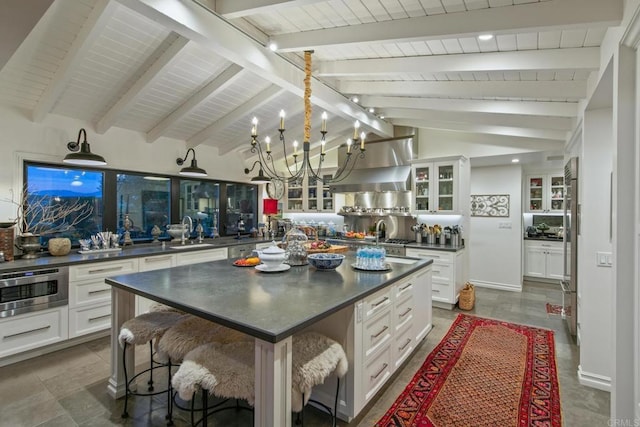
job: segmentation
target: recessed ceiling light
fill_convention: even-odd
[[[380,115],[379,117],[380,119],[384,119],[386,117],[384,115]]]
[[[272,51],[276,51],[278,47],[276,43],[275,42],[271,42],[270,44],[269,42],[269,49]]]
[[[482,41],[487,41],[493,39],[493,34],[482,34],[478,36],[478,39]]]
[[[514,158],[510,161],[512,161],[512,163],[519,163],[519,159],[518,158]]]
[[[358,103],[359,102],[359,98],[357,96],[353,96],[351,100],[355,103]]]
[[[368,107],[368,112],[370,113],[374,113],[375,111],[376,110],[372,107],[370,107],[369,109]]]

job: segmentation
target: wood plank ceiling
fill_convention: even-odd
[[[599,48],[608,27],[621,24],[623,0],[324,0],[56,0],[0,72],[0,102],[27,110],[37,123],[52,113],[88,121],[101,134],[116,126],[145,133],[150,143],[164,137],[186,141],[187,146],[212,145],[222,154],[237,150],[250,160],[249,135],[251,117],[260,118],[260,136],[277,137],[278,111],[287,111],[287,137],[302,139],[303,50],[313,49],[313,134],[318,134],[321,110],[329,112],[329,146],[350,137],[353,120],[361,120],[364,130],[380,137],[392,136],[394,125],[506,137],[534,151],[553,142],[560,149],[574,126],[579,102],[587,97],[587,80],[599,67]],[[480,34],[492,34],[492,39],[480,40]]]

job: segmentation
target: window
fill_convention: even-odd
[[[24,215],[30,231],[41,236],[41,243],[46,243],[50,237],[69,237],[75,244],[78,239],[85,238],[102,230],[104,209],[103,202],[104,172],[78,168],[62,167],[48,165],[26,164],[25,173],[26,202],[24,208]]]
[[[219,222],[220,184],[211,182],[180,179],[180,217],[189,216],[192,220],[195,229],[198,223],[202,225],[203,231],[203,237],[212,237],[214,233],[218,233],[219,227]]]
[[[152,231],[155,225],[161,230],[161,237],[168,237],[167,230],[167,225],[171,223],[170,206],[171,183],[170,178],[128,173],[118,173],[116,179],[116,202],[117,232],[122,236],[124,232],[124,218],[128,213],[131,224],[130,236],[133,241],[140,240],[149,240],[153,238]]]

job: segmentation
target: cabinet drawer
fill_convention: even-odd
[[[401,301],[397,302],[394,308],[395,326],[396,335],[398,330],[402,329],[406,324],[413,321],[415,307],[414,298],[406,298]]]
[[[391,375],[392,371],[392,361],[391,346],[388,345],[368,362],[363,369],[363,390],[365,390],[365,402],[371,399]]]
[[[106,303],[111,301],[111,293],[112,287],[106,284],[102,278],[96,279],[98,280],[81,283],[69,283],[69,308],[86,305],[100,303]]]
[[[388,310],[381,315],[364,323],[363,340],[363,346],[365,358],[367,358],[377,350],[383,346],[388,344],[392,336],[392,325],[391,310]]]
[[[382,312],[386,310],[390,309],[392,302],[391,298],[392,292],[391,288],[387,288],[382,291],[372,295],[365,300],[363,305],[364,315],[364,319],[365,321]]]
[[[394,370],[403,363],[405,359],[409,356],[415,347],[415,341],[412,324],[410,322],[403,330],[399,332],[392,345],[393,350],[394,354]]]
[[[102,262],[87,264],[72,266],[69,267],[69,279],[71,282],[76,281],[80,281],[106,277],[130,273],[138,271],[138,259],[128,259],[125,260]]]
[[[415,286],[412,280],[408,280],[399,284],[394,285],[393,293],[396,303],[407,298],[410,298],[414,291]]]
[[[68,339],[68,310],[66,306],[52,309],[40,311],[32,314],[26,314],[13,317],[0,321],[0,357],[7,356]]]
[[[89,308],[75,308],[69,310],[69,337],[71,338],[111,328],[111,304],[105,304],[103,305],[96,306]]]
[[[165,268],[169,268],[175,265],[176,261],[176,254],[166,254],[164,255],[160,255],[143,257],[139,258],[139,272],[150,271]]]
[[[426,258],[430,258],[434,260],[434,264],[439,261],[448,262],[450,263],[453,262],[453,253],[445,251],[431,251],[419,249],[407,248],[406,252],[406,256],[411,257]]]
[[[446,300],[450,299],[452,293],[452,289],[451,285],[447,284],[438,283],[434,281],[432,284],[432,297],[439,299]]]
[[[432,269],[432,279],[435,281],[439,281],[449,283],[453,283],[453,265],[450,263],[438,261],[434,261]]]
[[[177,254],[176,259],[176,265],[180,266],[185,265],[219,260],[227,258],[227,248],[216,248],[218,249],[209,250],[195,251],[187,253],[183,253]]]

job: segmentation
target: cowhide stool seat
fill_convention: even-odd
[[[255,376],[254,365],[254,343],[250,341],[241,341],[227,344],[211,343],[198,347],[186,355],[182,364],[172,379],[172,385],[182,399],[188,399],[198,390],[202,391],[203,408],[207,408],[208,394],[223,398],[243,399],[253,406],[255,397],[254,392]],[[335,374],[337,378],[337,384],[334,407],[330,408],[323,404],[314,401],[328,411],[335,427],[337,420],[337,408],[340,380],[348,371],[348,363],[346,355],[340,344],[324,335],[314,332],[305,332],[292,336],[292,379],[291,402],[292,410],[298,413],[298,423],[303,423],[303,408],[310,399],[312,388],[323,383],[330,375]],[[203,413],[202,425],[207,426],[206,417],[215,411]]]
[[[253,343],[253,340],[245,334],[210,321],[188,314],[185,318],[167,330],[157,342],[157,357],[160,361],[174,365],[182,363],[186,355],[192,350],[205,344],[214,343],[228,343],[249,340]],[[173,394],[173,389],[170,385],[167,391],[169,403],[169,415],[172,416],[174,403]],[[191,409],[179,406],[181,409],[190,410],[193,415],[194,410],[193,405]]]
[[[154,391],[153,376],[154,368],[162,366],[168,366],[168,380],[167,389],[170,389],[171,366],[154,360],[153,342],[159,338],[171,327],[177,324],[183,319],[185,315],[174,311],[160,311],[144,313],[124,322],[120,330],[118,338],[119,343],[123,350],[122,353],[125,381],[125,401],[122,415],[123,419],[128,417],[128,400],[130,395],[145,396],[151,396],[163,393],[167,390]],[[134,345],[140,345],[149,343],[150,357],[149,368],[142,371],[129,378],[129,371],[126,364],[126,356],[127,346]],[[148,393],[134,391],[132,386],[140,375],[147,373],[149,372]],[[169,412],[166,417],[171,421]]]

